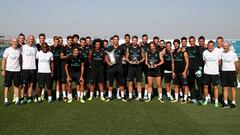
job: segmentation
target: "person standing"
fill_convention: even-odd
[[[15,98],[15,104],[19,104],[19,88],[18,88],[21,83],[19,82],[21,81],[20,70],[20,49],[18,46],[18,40],[17,38],[13,38],[11,41],[12,46],[8,48],[4,51],[3,55],[2,66],[2,76],[4,80],[4,88],[5,86],[4,93],[4,105],[8,106],[9,104],[8,98],[9,94],[9,90],[12,84],[13,81],[14,83],[14,88],[13,86]]]

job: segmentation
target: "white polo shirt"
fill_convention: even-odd
[[[230,50],[231,51],[225,52],[223,51],[221,56],[222,62],[222,71],[234,71],[236,70],[235,66],[235,62],[239,61],[238,60],[237,54],[234,52]]]
[[[6,71],[17,72],[21,71],[20,70],[20,64],[19,60],[21,51],[20,50],[19,48],[14,49],[13,47],[9,47],[4,51],[3,56],[3,58],[6,58]]]
[[[34,45],[33,44],[30,48],[30,46],[26,44],[21,47],[22,63],[22,69],[26,69],[27,70],[32,69],[36,69],[36,61],[37,47]]]
[[[51,73],[51,70],[50,63],[53,59],[53,55],[52,52],[48,51],[50,52],[45,53],[42,51],[38,52],[37,52],[36,58],[38,59],[38,73]]]
[[[204,74],[213,75],[218,75],[219,73],[219,61],[221,58],[221,53],[218,52],[220,52],[217,48],[213,48],[215,49],[211,52],[207,50],[206,49],[203,53],[203,60],[205,61],[204,70]]]

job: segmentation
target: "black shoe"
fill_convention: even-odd
[[[124,102],[128,102],[132,101],[132,98],[122,98],[123,103]]]
[[[222,105],[223,108],[229,108],[230,106],[228,104],[224,103]]]
[[[6,107],[9,106],[9,102],[4,102],[4,106]]]
[[[60,97],[56,99],[58,100],[56,101],[62,101],[62,98]]]
[[[236,105],[235,104],[231,104],[231,108],[234,109],[236,108]]]

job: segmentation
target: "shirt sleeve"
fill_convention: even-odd
[[[50,59],[52,62],[54,60],[53,55],[51,52]]]
[[[36,55],[36,59],[39,59],[39,52],[37,52]]]
[[[6,49],[3,54],[3,58],[7,58],[9,54],[8,52],[10,52],[8,50],[10,49]]]
[[[206,61],[205,54],[206,52],[204,50],[203,55],[203,60]]]
[[[237,54],[234,52],[233,51],[233,56],[234,62],[237,62],[238,60]]]

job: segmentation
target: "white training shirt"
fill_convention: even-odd
[[[203,53],[203,60],[205,61],[204,70],[204,74],[213,75],[218,75],[219,73],[219,61],[221,58],[221,53],[219,53],[219,50],[215,48],[213,48],[215,49],[211,52],[207,50],[206,49]]]
[[[37,57],[36,57],[38,60],[38,73],[51,73],[51,70],[50,63],[53,59],[53,55],[52,52],[48,51],[50,52],[45,53],[42,51],[38,52],[37,53]]]
[[[33,44],[30,48],[30,46],[26,44],[21,47],[22,61],[22,69],[27,69],[25,70],[32,69],[36,69],[36,61],[37,47],[34,45]]]
[[[20,64],[19,60],[21,51],[20,50],[19,48],[15,49],[13,47],[9,47],[4,51],[3,56],[3,58],[6,58],[6,71],[17,72],[21,71],[20,70]]]
[[[222,71],[236,71],[235,64],[236,61],[238,61],[238,58],[236,53],[230,50],[231,51],[225,52],[223,51],[221,56],[222,62]]]

